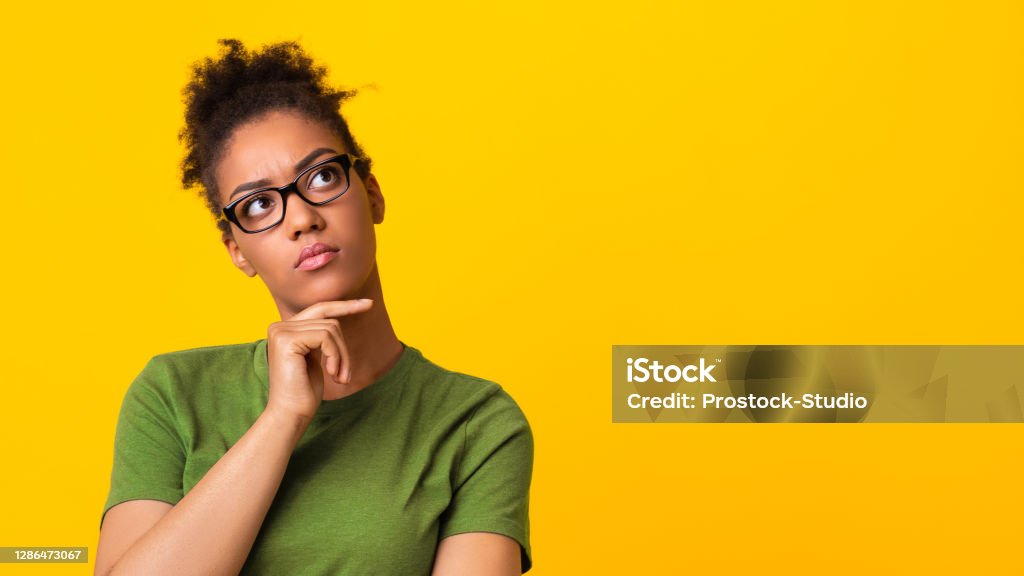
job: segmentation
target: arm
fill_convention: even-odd
[[[165,390],[178,374],[161,356],[153,357],[129,388],[118,419],[110,500],[121,502],[107,509],[97,553],[96,574],[237,574],[244,565],[280,485],[291,455],[322,402],[323,381],[309,379],[309,359],[321,360],[323,374],[343,383],[351,369],[338,318],[368,310],[372,300],[321,301],[295,314],[290,320],[273,323],[268,329],[269,400],[265,409],[252,425],[187,494],[182,495],[181,476],[185,460],[185,445],[175,428],[172,394]]]
[[[484,532],[472,532],[453,535],[442,539],[437,550],[432,576],[519,576],[522,572],[519,544],[513,539],[500,534]]]
[[[138,500],[122,503],[109,511],[102,527],[97,553],[96,575],[142,574],[236,574],[241,570],[280,484],[292,452],[308,425],[308,421],[268,409],[261,414],[253,425],[218,461],[191,491],[175,505],[149,500]]]

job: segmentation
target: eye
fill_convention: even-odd
[[[316,188],[331,187],[336,185],[340,179],[338,170],[334,165],[329,165],[318,170],[312,175],[308,182],[307,188]]]
[[[274,205],[274,199],[268,195],[264,194],[258,194],[253,197],[248,199],[242,203],[241,211],[244,216],[250,218],[257,218],[272,210]]]

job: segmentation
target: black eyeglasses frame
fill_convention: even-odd
[[[294,193],[310,206],[321,206],[331,202],[345,194],[351,187],[351,178],[349,178],[349,172],[361,158],[346,153],[342,153],[322,160],[303,170],[288,184],[278,187],[270,186],[257,189],[247,193],[227,204],[222,210],[225,219],[237,226],[243,232],[249,234],[261,233],[277,226],[285,220],[289,194]],[[252,196],[270,191],[274,191],[281,195],[282,211],[280,219],[275,223],[260,229],[252,231],[245,229],[240,223],[234,211],[236,206]],[[306,175],[315,170],[333,162],[340,162],[345,180],[345,188],[335,196],[320,202],[314,202],[302,195],[298,188],[299,181]]]

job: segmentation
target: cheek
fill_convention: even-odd
[[[270,284],[274,284],[276,278],[280,278],[292,270],[297,253],[295,250],[290,251],[286,248],[289,244],[281,239],[272,239],[273,234],[263,233],[247,243],[245,253],[253,255],[249,262],[261,277]]]
[[[348,253],[346,260],[347,273],[352,278],[365,280],[371,272],[376,260],[376,242],[375,233],[372,222],[366,219],[353,222],[347,233],[347,238],[344,244]]]
[[[375,247],[375,230],[368,204],[364,200],[355,205],[343,206],[344,211],[339,211],[337,220],[340,224],[340,239],[349,250],[362,253],[367,252],[373,252]]]

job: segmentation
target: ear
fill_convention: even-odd
[[[371,214],[374,224],[379,224],[384,220],[385,206],[385,200],[375,175],[371,173],[364,181],[364,185],[367,191],[367,194],[370,205]]]
[[[243,254],[232,236],[222,236],[222,240],[226,247],[235,266],[244,272],[247,276],[252,277],[257,274],[256,270],[248,261]]]

